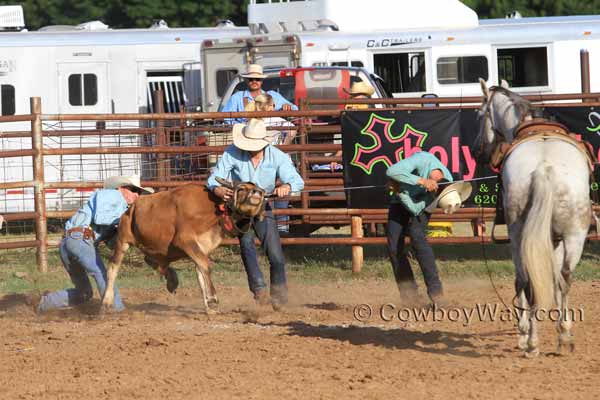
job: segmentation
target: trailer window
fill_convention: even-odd
[[[343,66],[360,67],[364,67],[364,65],[362,61],[349,61],[351,62],[346,61],[343,61],[339,62],[331,62],[330,65],[333,66]]]
[[[15,115],[15,102],[16,104],[15,95],[15,90],[14,86],[10,85],[0,85],[0,97],[1,115]]]
[[[486,56],[468,56],[466,57],[442,57],[437,60],[437,79],[440,84],[452,84],[477,83],[480,77],[487,81],[488,77],[488,62]]]
[[[97,104],[98,98],[98,85],[97,76],[94,74],[71,74],[68,79],[69,100],[70,106],[93,106]]]
[[[416,52],[412,53],[374,54],[374,72],[386,82],[389,93],[398,93],[421,92],[426,91],[426,83],[425,52]]]
[[[532,47],[528,48],[506,48],[497,50],[498,68],[499,82],[503,79],[507,81],[511,87],[525,87],[548,86],[548,56],[546,47]]]
[[[220,69],[222,70],[217,70],[216,74],[217,88],[217,94],[219,97],[223,97],[229,84],[238,73],[238,69]]]

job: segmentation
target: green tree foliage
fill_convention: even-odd
[[[246,24],[246,0],[240,0],[72,0],[26,0],[20,3],[24,9],[26,26],[30,29],[36,29],[49,25],[75,25],[88,21],[99,20],[113,28],[142,28],[149,27],[156,19],[164,19],[170,27],[189,27],[214,26],[219,20],[230,19],[239,25]],[[0,0],[0,5],[12,5],[17,3],[13,0]]]
[[[600,14],[600,0],[463,0],[464,3],[475,10],[481,18],[502,18],[511,13],[517,10],[523,17],[546,16],[573,15],[579,15]]]
[[[25,0],[20,3],[24,8],[27,27],[34,29],[48,25],[75,25],[86,21],[99,20],[114,28],[140,28],[149,27],[155,19],[164,19],[170,27],[185,27],[214,26],[219,20],[230,19],[238,25],[246,25],[246,12],[248,0],[45,0]],[[514,11],[518,11],[524,16],[580,15],[587,14],[600,14],[600,0],[461,0],[467,5],[475,10],[481,18],[501,18]],[[4,4],[8,5],[15,4],[15,0],[0,0],[0,5]]]

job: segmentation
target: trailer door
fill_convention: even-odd
[[[108,113],[110,101],[108,81],[108,63],[76,63],[58,63],[58,70],[59,79],[58,96],[59,113],[76,114],[97,114]]]

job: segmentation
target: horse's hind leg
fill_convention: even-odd
[[[525,290],[520,290],[522,291],[517,291],[517,310],[516,310],[518,322],[518,326],[519,334],[517,347],[521,350],[527,350],[528,346],[529,336],[530,331],[529,310],[529,304],[527,300]],[[519,286],[518,280],[515,286]]]
[[[557,351],[560,353],[563,346],[567,346],[570,352],[574,351],[574,340],[571,332],[573,321],[573,317],[572,310],[569,309],[568,296],[572,279],[572,273],[580,259],[583,249],[585,241],[585,232],[579,235],[569,236],[563,240],[563,260],[557,268],[557,282],[556,299],[558,310],[560,310],[560,317],[557,321],[557,330],[559,335]]]
[[[522,350],[527,350],[530,336],[530,317],[529,308],[531,303],[527,300],[531,298],[528,277],[522,266],[520,258],[520,234],[521,224],[515,222],[509,226],[509,232],[511,240],[511,247],[513,262],[515,266],[515,288],[517,300],[517,310],[518,328],[519,334],[517,347]]]

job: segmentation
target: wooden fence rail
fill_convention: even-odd
[[[341,162],[341,157],[316,155],[310,153],[336,152],[342,148],[340,144],[308,144],[307,134],[315,135],[341,133],[340,125],[316,126],[311,125],[311,117],[338,116],[341,110],[307,110],[251,113],[208,113],[102,114],[90,115],[70,114],[48,115],[42,114],[41,98],[31,98],[31,115],[0,117],[0,122],[31,121],[30,132],[0,132],[0,138],[32,138],[32,149],[0,151],[0,158],[31,156],[33,163],[33,180],[17,182],[0,182],[0,189],[34,188],[34,212],[11,213],[3,215],[6,221],[35,220],[35,240],[7,242],[0,243],[0,249],[35,248],[38,268],[43,272],[47,271],[47,258],[48,246],[58,244],[48,241],[47,228],[47,218],[69,218],[74,210],[50,211],[46,209],[45,194],[47,190],[78,188],[102,188],[102,182],[45,182],[44,171],[44,156],[55,155],[112,154],[157,154],[162,161],[167,154],[219,154],[228,146],[171,146],[163,140],[159,140],[159,145],[150,147],[88,147],[51,149],[43,147],[43,137],[159,134],[164,136],[168,129],[174,129],[165,126],[164,121],[178,121],[183,124],[176,129],[188,131],[207,132],[228,132],[231,128],[208,126],[183,126],[186,120],[217,120],[227,118],[267,117],[274,116],[298,118],[296,127],[299,137],[299,144],[279,146],[283,151],[300,153],[299,168],[308,190],[340,191],[339,195],[326,196],[322,195],[309,196],[307,192],[290,196],[290,200],[299,203],[300,207],[282,210],[273,210],[275,215],[300,216],[299,220],[289,222],[325,225],[351,225],[351,237],[293,237],[281,239],[284,245],[352,245],[353,272],[360,272],[363,260],[362,245],[385,245],[386,237],[363,237],[363,224],[385,223],[388,209],[310,208],[311,202],[325,200],[342,202],[345,198],[342,188],[344,182],[340,173],[312,174],[308,168],[311,163]],[[42,130],[42,121],[139,121],[143,120],[161,121],[153,128],[130,128],[99,130]],[[401,105],[397,109],[423,109],[413,105],[427,103],[450,104],[441,108],[474,108],[482,99],[473,98],[400,99],[377,99],[361,101],[367,104]],[[434,212],[431,221],[470,221],[475,219],[492,220],[496,211],[491,208],[466,208],[452,215]],[[171,180],[163,167],[157,181],[143,181],[144,186],[167,188],[192,183],[205,183],[206,175],[200,175],[191,180]],[[600,98],[600,93],[530,96],[530,101],[545,102],[552,100],[576,100],[593,101]],[[469,237],[431,238],[431,243],[490,243],[491,237]],[[320,101],[314,100],[302,105],[344,104],[344,101]],[[236,244],[236,240],[225,240],[226,244]],[[582,103],[562,103],[566,107]],[[586,101],[585,105],[595,105]]]

